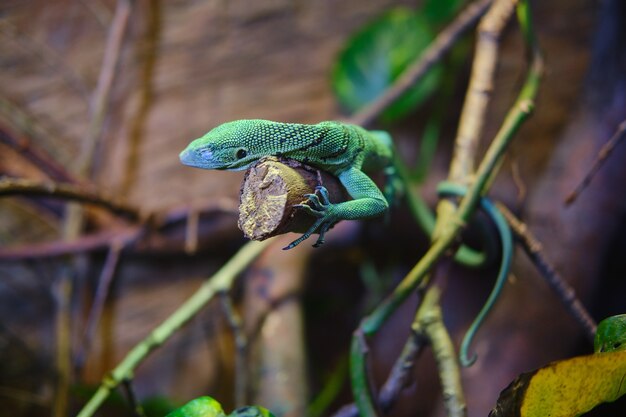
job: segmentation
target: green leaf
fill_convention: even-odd
[[[621,351],[626,350],[626,314],[621,314],[604,319],[599,324],[596,333],[594,343],[594,352],[602,352]]]
[[[434,36],[428,22],[421,14],[406,8],[394,8],[364,27],[351,37],[335,65],[332,74],[332,87],[339,101],[347,110],[355,112],[374,100],[384,92],[421,53],[429,44]],[[429,97],[437,88],[440,76],[440,67],[435,67],[418,83],[400,98],[383,113],[382,119],[386,121],[397,119],[405,115]]]
[[[257,406],[248,406],[237,408],[227,416],[225,414],[220,403],[211,397],[207,396],[203,396],[195,399],[187,403],[183,406],[175,410],[165,417],[275,417],[270,411],[263,407]]]
[[[615,401],[626,393],[626,384],[624,380],[626,373],[626,350],[578,357],[553,363],[536,371],[520,375],[501,394],[495,409],[490,413],[490,417],[540,417],[551,416],[572,417],[581,415],[602,403]]]
[[[169,413],[166,417],[225,417],[225,414],[219,402],[208,396],[204,396],[195,399],[187,403],[181,407]]]

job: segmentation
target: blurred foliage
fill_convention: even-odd
[[[397,79],[421,54],[434,38],[441,24],[451,19],[462,4],[463,0],[428,0],[420,11],[401,7],[391,9],[359,30],[350,38],[335,64],[332,74],[332,86],[338,100],[348,111],[356,112],[377,98],[394,83]],[[381,115],[381,121],[390,122],[401,118],[421,104],[437,90],[440,84],[442,72],[441,66],[434,66],[424,78],[402,96]]]
[[[606,318],[601,321],[598,326],[594,342],[594,350],[597,352],[603,352],[622,351],[626,350],[626,314],[622,314]]]
[[[225,417],[225,414],[221,406],[221,404],[211,397],[207,396],[203,396],[190,401],[181,407],[168,414],[167,417]]]
[[[457,13],[465,1],[466,0],[427,0],[423,6],[423,14],[432,25],[439,25],[447,22]]]
[[[154,397],[149,397],[142,401],[141,403],[145,416],[150,417],[161,417],[169,413],[178,406],[173,401],[166,397],[162,396],[152,396]]]
[[[434,38],[434,33],[424,16],[420,13],[404,8],[394,8],[361,29],[350,39],[334,67],[332,74],[332,87],[340,103],[349,111],[355,112],[374,100],[384,92],[420,54]],[[439,84],[441,68],[435,67],[418,83],[403,95],[381,115],[382,120],[388,122],[401,118],[434,93]]]
[[[181,407],[171,412],[167,417],[227,417],[224,412],[220,403],[211,397],[207,396],[203,396],[190,401]],[[270,411],[263,407],[257,406],[246,406],[235,409],[228,417],[275,417]]]

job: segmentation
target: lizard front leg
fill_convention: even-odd
[[[288,245],[285,250],[291,249],[318,231],[319,237],[313,246],[317,247],[324,243],[324,235],[334,224],[341,220],[354,220],[378,216],[386,211],[388,207],[388,202],[376,185],[366,174],[356,168],[351,168],[342,172],[338,176],[340,181],[354,200],[338,203],[330,203],[326,187],[320,186],[316,187],[316,194],[310,194],[304,195],[309,199],[311,206],[303,204],[295,206],[304,210],[311,215],[318,218],[314,224],[299,238]],[[316,196],[318,191],[321,197]]]

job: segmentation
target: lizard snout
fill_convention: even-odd
[[[181,163],[188,166],[206,169],[218,169],[220,168],[215,160],[215,155],[213,151],[207,148],[197,148],[195,147],[191,145],[181,152],[179,156]]]

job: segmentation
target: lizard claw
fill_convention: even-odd
[[[288,250],[293,248],[308,238],[317,231],[320,235],[313,247],[320,247],[325,241],[324,234],[337,222],[332,213],[333,204],[330,202],[328,192],[326,188],[322,186],[316,186],[316,194],[305,194],[304,196],[309,200],[310,204],[297,204],[292,207],[304,210],[310,215],[317,218],[313,225],[299,238],[295,240],[282,249]],[[319,198],[317,194],[319,191]]]
[[[324,217],[324,213],[323,208],[317,209],[313,208],[306,204],[297,204],[292,207],[297,208],[305,211],[309,214],[315,217],[319,218]]]
[[[328,205],[332,204],[330,202],[328,190],[323,186],[316,186],[316,192],[319,192],[322,199],[322,201],[324,205]]]
[[[316,210],[323,210],[324,205],[320,200],[316,194],[304,194],[304,197],[308,198],[309,202],[313,207]],[[303,206],[310,207],[307,205],[297,205],[301,207]]]

